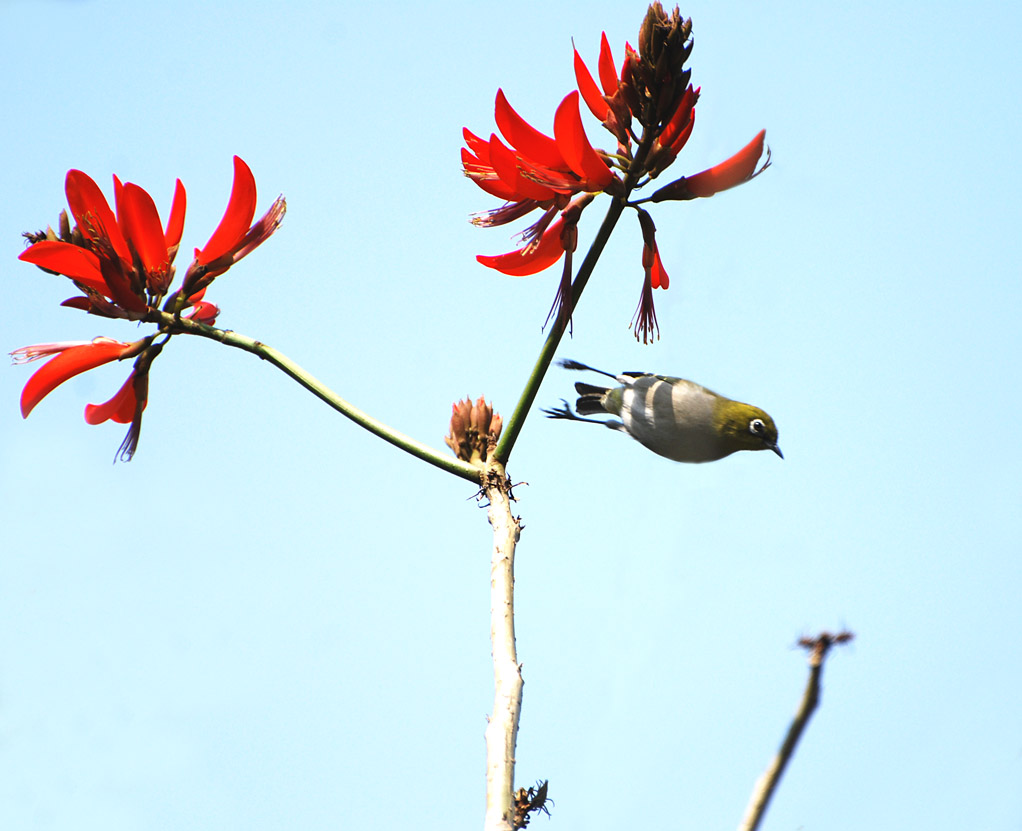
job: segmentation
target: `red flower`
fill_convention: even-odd
[[[132,356],[137,353],[140,342],[129,344],[103,337],[98,337],[91,341],[41,344],[21,348],[11,353],[15,363],[25,363],[53,355],[28,381],[21,396],[21,414],[26,418],[39,402],[62,383],[79,374],[112,361]]]
[[[186,192],[179,179],[165,229],[151,196],[139,186],[114,178],[116,216],[96,183],[82,171],[70,170],[66,178],[65,192],[76,224],[74,232],[61,239],[39,239],[18,258],[71,279],[85,295],[67,299],[65,305],[108,317],[142,319],[167,293],[174,276],[173,262],[180,245],[186,209]],[[201,291],[214,279],[268,238],[280,225],[287,205],[281,196],[260,220],[252,225],[256,196],[254,177],[246,164],[236,155],[234,188],[224,218],[204,248],[195,250],[195,262],[189,267],[183,291],[175,294],[173,311],[182,311],[201,300]]]
[[[195,249],[194,260],[185,276],[182,290],[186,296],[191,297],[269,238],[279,227],[286,211],[286,200],[280,195],[268,210],[256,223],[252,224],[256,203],[256,186],[253,174],[247,164],[239,156],[234,156],[234,180],[231,195],[224,215],[216,230],[202,249]]]
[[[541,236],[536,244],[501,255],[490,256],[477,255],[477,261],[486,266],[512,276],[525,276],[534,274],[544,270],[558,261],[565,252],[561,242],[563,221],[559,219],[550,225]]]
[[[515,220],[537,208],[544,210],[542,218],[523,234],[525,245],[516,251],[496,256],[478,255],[478,262],[507,274],[522,275],[537,273],[560,260],[565,251],[573,250],[578,216],[594,194],[621,185],[608,164],[589,142],[581,122],[578,92],[572,92],[563,99],[555,114],[553,139],[533,128],[508,103],[502,91],[498,90],[495,108],[496,122],[508,145],[494,134],[487,142],[465,129],[463,133],[467,147],[461,151],[464,172],[485,191],[505,200],[506,204],[475,219],[477,225],[499,225]],[[553,308],[565,309],[565,297],[570,284],[570,274],[561,283]],[[572,219],[566,224],[564,220],[570,212]],[[562,218],[553,221],[559,212]]]
[[[651,271],[651,284],[653,288],[662,288],[666,290],[669,286],[669,278],[663,266],[658,249],[655,245],[653,250],[654,258]]]
[[[108,420],[123,424],[132,423],[139,405],[139,397],[135,387],[136,373],[133,371],[119,390],[112,398],[103,404],[87,404],[85,411],[85,419],[87,423],[94,425],[102,423]],[[140,406],[145,407],[146,398],[142,397]]]
[[[183,229],[186,204],[185,190],[180,180],[176,181],[175,194],[166,230],[162,228],[156,206],[149,194],[141,188],[131,183],[122,186],[115,176],[115,198],[119,220],[139,264],[149,296],[157,300],[166,294],[174,274],[172,264],[178,249]]]
[[[189,319],[194,320],[209,326],[213,326],[221,310],[215,304],[205,301],[198,301],[193,303],[192,310],[185,317]],[[193,302],[196,297],[193,295]]]
[[[649,163],[650,178],[654,178],[674,162],[678,154],[688,141],[694,128],[695,114],[695,105],[698,100],[700,89],[693,89],[691,83],[687,88],[675,112],[653,143]]]
[[[653,301],[651,279],[647,268],[647,274],[644,280],[639,304],[630,324],[633,328],[637,340],[641,339],[644,345],[659,338],[659,329]]]
[[[502,90],[498,90],[495,107],[496,122],[508,145],[493,134],[488,143],[466,129],[463,133],[467,147],[461,151],[464,172],[486,191],[509,202],[532,201],[534,207],[560,201],[563,206],[571,195],[582,192],[601,192],[611,185],[615,177],[608,165],[590,143],[583,128],[578,108],[578,92],[568,93],[555,113],[553,139],[533,128],[509,104]]]
[[[636,340],[641,340],[644,345],[659,338],[659,328],[655,312],[652,289],[657,288],[668,289],[669,279],[663,267],[659,252],[654,243],[652,250],[644,244],[642,260],[645,274],[639,304],[631,322]]]
[[[661,188],[651,197],[651,201],[656,202],[671,200],[688,200],[701,197],[708,197],[747,182],[764,171],[770,165],[768,148],[766,162],[757,170],[758,164],[764,150],[765,130],[762,130],[741,150],[725,161],[699,173],[687,177],[683,177]]]
[[[64,304],[107,317],[139,319],[165,295],[173,275],[173,260],[177,251],[183,227],[186,196],[182,183],[178,180],[166,230],[161,226],[158,212],[149,194],[134,184],[123,184],[114,177],[115,196],[118,212],[116,218],[96,182],[81,171],[72,169],[66,176],[65,191],[77,227],[69,240],[40,240],[24,251],[19,259],[71,278],[86,296],[68,299]]]
[[[129,429],[118,450],[118,457],[123,461],[129,461],[136,451],[140,437],[142,415],[148,400],[148,362],[144,357],[139,359],[143,366],[135,368],[115,395],[105,403],[97,405],[91,404],[87,405],[84,413],[86,422],[94,426],[109,420],[123,424],[130,424]]]
[[[594,116],[605,124],[611,113],[611,108],[607,99],[612,98],[619,92],[620,85],[610,46],[605,31],[602,35],[598,67],[603,93],[597,85],[576,48],[574,52],[574,69],[579,90]]]
[[[508,103],[502,91],[498,90],[495,108],[496,122],[508,145],[493,133],[487,142],[466,129],[462,132],[467,146],[461,150],[464,173],[490,194],[505,200],[506,204],[473,219],[479,225],[498,225],[513,221],[540,207],[545,214],[524,236],[527,244],[520,250],[523,255],[535,261],[538,241],[557,213],[567,207],[574,195],[600,192],[613,186],[617,180],[607,163],[591,145],[583,128],[578,108],[578,92],[571,93],[559,104],[554,121],[554,138],[545,135],[528,124]],[[546,264],[534,270],[541,270],[559,260],[559,255],[551,259],[542,257]],[[496,259],[479,257],[485,265]]]
[[[669,16],[659,3],[652,4],[639,31],[638,52],[627,43],[619,74],[606,33],[602,34],[597,70],[598,84],[577,50],[573,50],[577,89],[562,101],[554,118],[554,138],[544,135],[523,120],[498,90],[495,117],[504,141],[493,134],[488,142],[466,130],[462,161],[465,173],[487,192],[506,203],[473,219],[474,224],[485,226],[509,223],[538,208],[544,211],[543,217],[521,235],[525,243],[519,250],[496,256],[477,256],[478,262],[510,275],[534,274],[558,262],[564,252],[574,251],[579,213],[600,191],[628,201],[632,191],[648,184],[673,163],[692,135],[700,90],[690,83],[691,71],[683,67],[692,50],[691,21],[682,19],[677,9]],[[661,188],[652,197],[624,203],[640,212],[640,223],[653,222],[639,206],[642,202],[707,197],[755,177],[769,164],[755,170],[763,151],[765,133],[761,132],[745,150],[719,165]],[[667,287],[669,282],[652,232],[644,227],[643,267],[644,277],[642,298],[634,320],[636,337],[648,342],[657,328],[651,289]],[[577,108],[580,94],[590,111],[617,140],[616,153],[597,152],[586,137]],[[555,307],[561,308],[561,321],[570,321],[570,257],[566,257]],[[641,136],[634,133],[634,122],[642,126]]]
[[[66,242],[51,240],[42,240],[35,243],[19,255],[20,260],[36,265],[45,270],[61,274],[82,285],[83,290],[88,289],[112,298],[112,291],[103,278],[99,257],[89,249]]]
[[[147,404],[149,366],[163,348],[163,344],[152,344],[152,337],[129,344],[98,336],[92,341],[42,344],[21,348],[11,354],[16,363],[25,363],[53,355],[29,380],[22,393],[21,406],[23,417],[27,418],[36,405],[59,385],[77,375],[104,364],[137,356],[134,368],[118,392],[104,404],[87,404],[84,414],[86,422],[94,425],[109,420],[131,426],[119,449],[119,458],[129,460],[134,453],[139,440],[142,414]]]
[[[178,179],[168,221],[164,228],[152,197],[142,188],[114,177],[115,215],[97,184],[82,171],[69,171],[64,189],[75,223],[74,230],[63,213],[59,238],[54,231],[28,235],[33,243],[19,259],[71,279],[83,293],[62,304],[111,318],[147,319],[166,295],[174,277],[173,262],[179,248],[184,225],[186,194]],[[150,366],[174,333],[174,327],[167,327],[131,345],[103,337],[89,342],[65,342],[26,347],[12,352],[15,362],[22,363],[53,355],[27,382],[22,395],[22,412],[25,417],[48,393],[69,378],[110,361],[136,357],[133,370],[120,390],[106,403],[86,407],[85,420],[92,425],[108,420],[131,425],[119,453],[121,459],[130,459],[138,444],[142,414],[147,404]],[[248,166],[235,155],[235,183],[225,216],[203,249],[198,249],[181,288],[168,297],[162,310],[212,326],[220,310],[202,297],[210,282],[268,238],[281,223],[286,207],[283,197],[278,198],[263,217],[252,225],[256,199],[255,181]]]
[[[640,301],[631,323],[637,340],[641,339],[644,344],[659,338],[659,330],[655,312],[652,289],[657,288],[667,289],[669,285],[669,278],[662,264],[655,237],[656,229],[651,216],[645,210],[638,208],[637,213],[643,238],[642,262],[644,270],[644,278]]]
[[[620,77],[617,72],[609,42],[604,31],[601,37],[601,47],[598,62],[598,75],[602,89],[597,85],[578,51],[574,49],[574,69],[578,88],[592,113],[618,140],[619,149],[627,151],[631,144],[632,106],[635,100],[634,89],[631,83],[637,55],[627,43],[625,59]]]

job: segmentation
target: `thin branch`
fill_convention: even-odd
[[[493,543],[491,565],[491,637],[495,684],[494,708],[485,732],[486,746],[486,813],[484,827],[487,831],[514,831],[513,792],[516,742],[522,703],[523,681],[516,653],[513,598],[515,549],[520,533],[519,520],[512,515],[510,482],[501,464],[492,462],[487,469],[482,491],[489,501],[488,517],[493,530]]]
[[[164,312],[152,311],[147,319],[160,325],[162,330],[170,334],[189,334],[208,338],[253,354],[271,363],[334,409],[368,431],[410,454],[448,472],[478,484],[482,474],[482,469],[452,457],[391,428],[349,403],[297,364],[278,351],[256,340],[229,330],[222,330]]]
[[[803,732],[819,702],[823,664],[827,653],[832,646],[850,641],[854,636],[851,632],[843,631],[835,635],[825,632],[813,639],[803,638],[798,643],[809,651],[810,674],[801,702],[780,749],[756,784],[743,818],[739,826],[739,831],[756,831],[779,784],[782,775],[792,757]]]

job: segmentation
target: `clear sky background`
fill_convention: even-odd
[[[656,296],[662,339],[638,346],[627,328],[641,288],[639,226],[626,215],[590,283],[560,354],[610,369],[680,374],[772,413],[786,458],[748,452],[704,467],[669,463],[619,433],[531,417],[509,465],[524,527],[517,563],[518,644],[526,688],[517,759],[520,785],[549,778],[555,816],[534,820],[537,829],[725,828],[737,825],[754,782],[782,739],[807,677],[797,637],[848,626],[858,638],[828,660],[823,701],[766,820],[768,829],[1022,828],[1022,521],[1020,429],[1019,36],[1022,8],[1014,3],[726,4],[697,0],[681,10],[694,19],[693,81],[703,88],[695,134],[672,171],[691,174],[724,159],[765,126],[775,163],[756,181],[710,200],[654,206],[660,247],[672,286]],[[249,354],[178,337],[155,364],[140,448],[131,464],[110,465],[124,428],[85,425],[81,410],[118,389],[127,368],[108,365],[64,385],[23,422],[17,400],[33,366],[0,370],[0,827],[11,830],[475,828],[484,817],[484,721],[493,704],[488,634],[489,528],[469,486],[372,438]],[[573,86],[571,39],[594,68],[602,29],[619,55],[639,29],[644,3],[572,3],[0,2],[2,348],[100,335],[134,340],[136,328],[58,307],[70,284],[17,261],[22,233],[56,222],[68,168],[83,168],[112,195],[111,174],[148,189],[165,217],[177,176],[189,190],[181,269],[209,236],[226,206],[235,152],[253,168],[262,212],[283,191],[290,209],[278,235],[213,285],[222,325],[272,344],[376,417],[441,448],[452,400],[483,394],[508,416],[539,350],[558,271],[516,279],[482,268],[473,258],[514,248],[509,229],[473,229],[468,215],[496,204],[459,172],[461,127],[488,135],[498,86],[534,125],[549,131],[556,105]],[[539,394],[544,406],[570,396],[575,374],[553,369]],[[592,206],[579,228],[585,248],[605,207]],[[610,135],[587,120],[592,142],[607,147]]]

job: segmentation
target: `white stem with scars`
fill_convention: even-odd
[[[495,695],[493,712],[485,732],[487,752],[487,789],[485,831],[512,831],[512,808],[516,743],[522,700],[523,681],[516,655],[513,608],[514,554],[520,531],[519,521],[512,515],[509,494],[509,482],[502,466],[493,462],[487,471],[484,492],[489,501],[488,517],[493,530],[493,544],[491,568],[491,637],[495,684]]]

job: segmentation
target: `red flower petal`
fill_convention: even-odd
[[[688,124],[673,139],[669,147],[669,151],[675,156],[683,149],[690,137],[693,131],[695,119],[695,110],[693,109],[688,120]]]
[[[186,207],[186,194],[185,189],[180,179],[177,179],[170,215],[168,219],[165,234],[165,247],[169,251],[171,263],[178,248],[183,231]]]
[[[102,404],[88,404],[85,409],[85,421],[93,426],[111,420],[117,423],[126,424],[133,421],[137,405],[136,395],[134,386],[135,376],[134,370],[119,390],[111,399]]]
[[[480,255],[476,257],[477,262],[511,276],[525,276],[537,273],[556,263],[564,253],[561,238],[563,220],[558,219],[544,233],[538,245],[530,251],[526,252],[522,249],[501,255],[491,256]]]
[[[467,147],[480,161],[485,164],[489,162],[488,154],[489,150],[489,142],[476,135],[466,128],[463,128],[463,136]]]
[[[662,147],[668,147],[681,132],[687,128],[691,120],[698,93],[690,84],[679,102],[673,115],[658,137]]]
[[[231,196],[223,218],[204,248],[197,252],[195,259],[201,265],[207,264],[230,252],[241,240],[249,229],[254,215],[256,204],[256,187],[254,177],[248,165],[238,156],[234,156],[234,179]]]
[[[166,239],[157,209],[150,195],[137,185],[127,183],[120,191],[118,202],[118,211],[127,236],[138,255],[146,272],[152,274],[165,271],[169,265]]]
[[[606,120],[610,111],[610,107],[604,99],[600,90],[578,52],[574,49],[574,67],[577,84],[582,96],[593,115],[602,122]]]
[[[220,310],[216,305],[207,301],[200,301],[195,303],[193,309],[184,317],[210,326],[214,325]]]
[[[69,348],[52,358],[37,371],[28,381],[21,396],[21,407],[23,418],[27,416],[41,400],[63,382],[79,374],[116,359],[130,346],[120,342],[104,339],[86,345]]]
[[[507,201],[515,201],[517,197],[515,190],[502,181],[489,163],[484,163],[463,147],[461,151],[463,168],[466,175],[474,181],[481,189],[500,199]]]
[[[493,170],[488,161],[484,161],[467,148],[461,148],[460,152],[464,172],[470,176],[492,176]]]
[[[59,241],[44,240],[34,244],[19,255],[20,260],[57,272],[81,283],[109,297],[110,290],[103,279],[100,269],[99,258],[92,252],[70,243]]]
[[[685,179],[688,189],[694,197],[707,197],[741,184],[752,176],[763,152],[765,137],[765,130],[761,130],[753,140],[737,153],[720,164]]]
[[[584,184],[584,189],[590,192],[601,192],[613,179],[613,174],[591,145],[585,133],[580,116],[578,104],[579,92],[573,91],[566,96],[557,109],[554,121],[554,129],[558,148],[570,169],[578,175]]]
[[[666,290],[669,286],[669,277],[664,269],[658,248],[654,248],[654,259],[651,272],[651,283],[653,288],[662,288]]]
[[[604,31],[602,34],[600,55],[598,63],[598,71],[605,94],[612,97],[617,91],[619,84],[617,71],[613,60],[611,48]]]
[[[131,255],[113,212],[110,208],[98,185],[86,174],[79,170],[68,171],[65,183],[66,196],[77,225],[86,238],[93,241],[108,240],[116,254],[125,262],[131,263]]]
[[[114,201],[119,224],[123,218],[121,215],[121,207],[123,188],[123,184],[117,175],[113,174],[114,194]]]
[[[546,167],[555,168],[564,168],[564,163],[555,141],[531,126],[511,107],[502,91],[498,90],[496,99],[495,114],[497,126],[510,145],[534,162]]]
[[[518,159],[514,152],[500,141],[494,133],[490,140],[489,157],[494,170],[499,177],[501,182],[513,191],[514,195],[511,201],[518,201],[528,198],[541,202],[554,198],[555,193],[548,188],[521,175],[518,165]]]
[[[121,260],[102,257],[100,261],[100,268],[104,281],[109,288],[109,296],[116,304],[126,311],[144,315],[148,308],[146,302],[140,295],[142,287],[138,285],[137,276],[133,269],[126,271]]]

